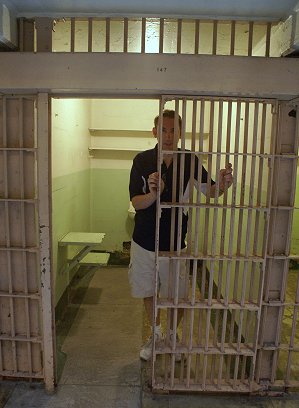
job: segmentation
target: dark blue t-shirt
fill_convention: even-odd
[[[157,171],[157,144],[155,148],[140,153],[134,158],[130,176],[130,183],[129,188],[131,201],[134,196],[150,193],[147,180],[149,175]],[[135,217],[135,225],[133,235],[133,241],[145,249],[151,251],[155,251],[156,208],[156,201],[152,205],[145,209],[137,210]],[[159,238],[159,251],[170,251],[170,245],[171,215],[171,209],[163,208],[161,212]],[[161,169],[161,176],[165,184],[165,188],[160,198],[160,202],[172,202],[173,169],[174,163],[172,162],[169,167],[163,162]],[[191,153],[184,153],[184,171],[183,194],[187,192],[190,179],[191,165]],[[181,242],[181,248],[186,247],[185,240],[187,231],[188,215],[183,211],[181,229],[182,227]],[[177,160],[176,202],[179,202],[179,197],[180,189],[179,185],[180,175],[180,165],[182,158],[182,154],[178,152]],[[176,249],[177,242],[178,220],[178,209],[176,209],[176,215],[174,241],[174,249]],[[204,167],[202,167],[202,173],[201,182],[203,186],[207,183],[208,176]],[[198,174],[198,160],[195,155],[194,168],[194,179],[197,180]],[[212,180],[210,184],[215,184]]]

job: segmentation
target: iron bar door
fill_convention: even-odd
[[[166,339],[153,345],[152,374],[152,389],[212,392],[260,392],[265,390],[265,378],[269,379],[267,387],[276,383],[277,364],[266,371],[266,360],[273,355],[274,348],[279,352],[279,308],[272,314],[271,329],[275,334],[273,340],[266,342],[268,326],[261,326],[261,321],[266,322],[265,313],[270,308],[269,287],[272,271],[270,265],[279,251],[286,263],[289,259],[288,248],[273,250],[273,237],[278,237],[282,227],[288,242],[291,228],[290,214],[293,209],[298,148],[298,127],[288,120],[288,142],[283,151],[281,127],[290,108],[275,100],[242,98],[166,96],[161,98],[160,117],[164,109],[175,109],[175,118],[181,117],[181,130],[176,120],[175,135],[180,134],[179,148],[172,151],[163,151],[159,142],[158,171],[165,155],[172,155],[172,169],[173,189],[171,202],[162,202],[158,193],[157,206],[156,259],[156,291],[153,314],[161,313]],[[160,217],[163,211],[171,213],[170,247],[168,252],[159,251]],[[159,294],[159,265],[167,260],[169,266],[169,294],[163,299]],[[233,168],[233,185],[222,194],[219,184],[219,172],[230,163]],[[291,200],[287,200],[287,192],[281,204],[275,197],[285,178],[277,176],[279,166],[283,163],[288,171],[288,190]],[[182,218],[188,214],[185,250],[179,244],[185,232]],[[288,207],[277,223],[274,219],[282,204]],[[293,331],[297,317],[296,298],[294,302]],[[280,311],[283,307],[284,296],[280,290]],[[159,125],[159,141],[162,136],[162,121]],[[279,269],[274,278],[284,273]],[[186,273],[182,274],[182,265],[186,267]],[[184,286],[183,296],[180,285]],[[186,182],[187,172],[190,176]]]

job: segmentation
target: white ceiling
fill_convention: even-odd
[[[18,16],[49,16],[60,17],[93,15],[119,15],[123,16],[128,15],[150,16],[203,17],[224,17],[229,18],[279,20],[289,16],[291,14],[299,0],[80,0],[1,0],[0,3],[7,3],[14,6]]]

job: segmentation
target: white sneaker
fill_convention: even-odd
[[[143,346],[140,352],[140,358],[145,361],[147,361],[151,359],[152,353],[152,342],[153,338],[154,337],[150,336],[146,343]],[[155,341],[156,343],[162,340],[162,333],[159,331],[155,333]]]

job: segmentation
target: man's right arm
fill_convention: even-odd
[[[149,193],[135,196],[131,199],[133,207],[137,210],[145,209],[151,206],[156,200],[156,194],[153,192],[149,192]]]
[[[133,205],[136,210],[145,209],[149,207],[156,201],[159,179],[159,175],[157,172],[153,172],[155,173],[150,174],[147,181],[148,183],[149,193],[134,196],[131,200]],[[164,188],[164,182],[162,179],[161,182],[160,194],[163,192]]]

